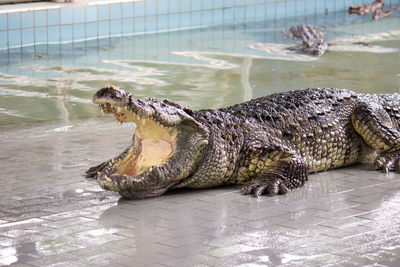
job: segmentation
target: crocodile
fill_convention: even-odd
[[[367,159],[375,159],[373,163],[376,169],[386,172],[400,170],[400,94],[364,94],[336,88],[319,88],[303,89],[274,94],[239,104],[214,110],[208,109],[196,111],[168,100],[160,101],[154,99],[140,100],[116,86],[106,86],[98,91],[93,98],[94,103],[99,105],[102,112],[113,115],[119,123],[134,122],[136,126],[132,142],[121,154],[97,166],[91,168],[85,173],[88,178],[96,178],[103,189],[116,191],[123,197],[135,199],[161,195],[169,190],[185,187],[190,188],[205,188],[231,184],[242,184],[242,193],[256,196],[284,194],[305,184],[309,174],[359,163]]]
[[[291,40],[300,40],[301,42],[294,49],[300,50],[306,53],[314,55],[319,56],[324,54],[328,47],[328,43],[322,37],[326,34],[320,30],[316,26],[310,25],[295,25],[285,29],[282,34],[284,38]]]
[[[392,13],[393,10],[399,10],[400,6],[393,6],[389,9],[384,9],[384,4],[385,4],[384,0],[377,0],[367,5],[351,5],[349,8],[349,13],[352,14],[356,14],[361,16],[365,16],[368,14],[372,14],[372,19],[374,20],[378,20],[382,18],[389,17]]]
[[[384,4],[384,0],[376,0],[370,4],[364,5],[366,4],[360,5],[350,5],[349,9],[349,13],[352,14],[357,14],[363,16],[365,16],[370,13],[373,14],[377,12],[378,10],[382,10],[385,3]]]
[[[342,50],[365,51],[372,51],[378,46],[373,46],[366,42],[354,41],[343,39],[334,40],[327,42],[323,37],[327,34],[317,26],[304,24],[296,25],[285,28],[282,32],[282,37],[286,39],[296,41],[295,45],[287,44],[255,43],[249,46],[250,48],[262,50],[271,54],[282,55],[286,57],[289,55],[293,55],[293,51],[308,54],[315,56],[321,56],[327,51],[331,50],[335,51]],[[386,11],[382,11],[375,14],[378,16],[383,16]],[[400,10],[400,6],[398,7],[392,7]]]

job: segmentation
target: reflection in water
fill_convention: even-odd
[[[154,78],[153,77],[170,75],[167,70],[161,70],[156,68],[148,67],[137,65],[132,65],[133,62],[129,60],[103,60],[104,63],[113,64],[118,66],[136,70],[136,71],[125,71],[118,70],[113,72],[118,75],[117,77],[113,76],[113,79],[117,80],[120,82],[130,82],[136,84],[143,85],[166,86],[170,84],[163,80]],[[102,70],[105,71],[110,71],[108,70]]]
[[[294,264],[295,263],[300,264],[320,258],[324,257],[324,258],[328,259],[331,255],[327,254],[320,254],[308,256],[301,256],[284,253],[280,256],[282,257],[281,263],[282,261],[282,264],[286,264],[290,263]]]
[[[328,51],[350,51],[357,52],[378,53],[394,53],[399,52],[397,48],[388,47],[384,47],[376,45],[371,45],[364,43],[354,43],[340,42],[338,41],[329,45]]]
[[[29,117],[14,110],[9,110],[1,108],[0,109],[0,113],[1,113],[5,114],[9,116],[20,117],[25,118],[29,118]],[[1,91],[0,93],[1,95]]]
[[[23,254],[37,255],[34,243],[30,243],[20,244],[19,240],[30,234],[34,234],[38,231],[31,226],[37,225],[43,222],[45,220],[34,218],[10,223],[5,223],[0,225],[0,231],[2,232],[2,236],[6,236],[13,237],[13,244],[8,244],[1,242],[5,247],[0,248],[0,265],[9,265],[18,261],[19,256]]]
[[[0,259],[0,265],[9,265],[18,261],[17,252],[17,250],[13,247],[9,247],[0,250],[1,252],[2,257]]]
[[[290,61],[314,61],[318,59],[317,57],[299,53],[295,50],[295,46],[288,44],[263,43],[255,43],[250,45],[249,44],[249,48],[262,51],[265,52],[270,55],[269,59],[283,60]]]
[[[233,69],[238,67],[238,65],[230,62],[226,60],[215,58],[212,57],[212,53],[206,52],[187,51],[184,51],[180,52],[173,52],[173,54],[181,56],[183,56],[195,59],[195,60],[200,61],[206,63],[206,65],[200,64],[196,66],[198,66],[224,70]],[[218,53],[214,53],[214,55],[218,56],[222,56],[224,54]]]
[[[378,41],[382,41],[399,40],[400,38],[400,30],[396,29],[397,30],[390,30],[385,32],[371,33],[362,35],[358,35],[350,38],[336,38],[338,39],[332,41],[332,43],[337,43],[335,42],[344,43],[358,43],[363,42],[368,43]]]

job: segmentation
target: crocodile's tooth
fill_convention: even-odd
[[[121,107],[117,107],[117,112],[121,112]]]
[[[141,122],[144,126],[146,122],[146,121],[143,117],[141,120]]]

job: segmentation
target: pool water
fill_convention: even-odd
[[[308,87],[339,87],[351,89],[359,92],[380,93],[398,92],[400,88],[400,70],[398,63],[400,59],[400,18],[395,16],[379,21],[372,21],[366,18],[346,15],[342,12],[314,17],[313,21],[302,19],[264,21],[253,23],[212,27],[180,31],[112,38],[73,43],[34,46],[0,51],[0,130],[5,131],[36,126],[50,125],[54,127],[70,126],[91,120],[96,120],[101,116],[96,106],[91,103],[91,95],[106,84],[113,84],[123,88],[139,98],[153,97],[160,99],[167,98],[195,109],[223,107],[273,93]],[[318,58],[283,48],[294,44],[282,38],[281,33],[283,28],[300,23],[318,24],[327,33],[326,38],[332,45],[330,51]]]

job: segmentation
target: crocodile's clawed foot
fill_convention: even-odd
[[[389,171],[393,171],[400,172],[400,152],[386,152],[377,157],[374,162],[374,165],[377,170],[383,170],[384,173],[388,173]]]
[[[270,176],[257,178],[244,185],[241,190],[244,195],[252,194],[254,197],[258,197],[263,194],[269,194],[270,196],[274,196],[278,194],[286,194],[288,191],[288,189],[284,183],[283,184],[284,177],[280,175],[268,175]]]

